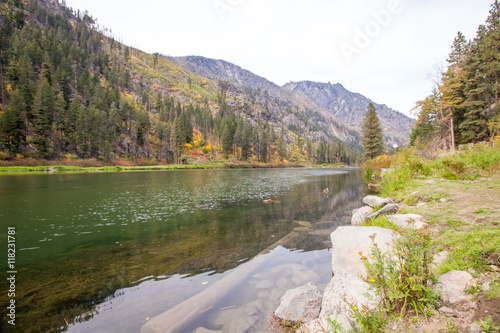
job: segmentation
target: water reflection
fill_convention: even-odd
[[[362,187],[357,174],[348,170],[314,169],[288,169],[284,170],[224,170],[85,175],[40,176],[0,178],[1,215],[16,223],[19,235],[19,247],[27,249],[19,255],[23,273],[19,275],[19,302],[26,331],[43,331],[62,326],[76,316],[84,322],[70,328],[79,331],[122,331],[116,327],[130,327],[126,331],[138,330],[147,317],[153,317],[183,301],[223,277],[238,266],[249,264],[249,260],[274,244],[275,249],[264,256],[269,264],[253,275],[274,283],[281,278],[271,276],[272,267],[293,263],[308,268],[311,264],[304,251],[318,252],[328,258],[329,235],[336,226],[348,223],[351,210],[359,205]],[[228,299],[238,304],[220,305],[241,308],[257,300],[244,295],[248,288],[243,283]],[[218,326],[210,322],[213,313],[208,311],[205,318],[190,324]],[[130,287],[131,283],[146,277],[161,277],[161,281],[150,280]],[[329,259],[317,267],[329,276]],[[157,285],[163,292],[148,293],[151,285]],[[285,289],[274,287],[270,293],[277,295]],[[259,315],[254,325],[261,325],[266,320]],[[143,304],[142,311],[133,311],[135,304]],[[331,189],[330,197],[322,195],[325,188]],[[263,291],[249,293],[254,297]],[[208,284],[196,285],[202,280]]]

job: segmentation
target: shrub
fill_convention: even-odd
[[[8,153],[2,152],[0,150],[0,160],[8,160],[10,159],[10,155]]]
[[[437,303],[437,295],[432,289],[432,283],[435,279],[430,269],[433,257],[431,242],[431,232],[426,229],[417,230],[407,229],[399,231],[399,237],[394,240],[392,245],[393,251],[384,254],[378,247],[376,243],[373,244],[371,260],[365,258],[365,266],[367,274],[366,281],[371,284],[376,296],[380,301],[380,305],[386,312],[402,316],[410,312],[427,316]]]

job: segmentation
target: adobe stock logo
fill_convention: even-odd
[[[243,2],[243,0],[215,0],[212,4],[221,21],[225,20],[226,13],[231,12]]]
[[[399,14],[402,12],[403,8],[402,4],[400,0],[390,0],[385,9],[370,12],[370,15],[372,19],[364,25],[363,29],[356,27],[354,37],[351,43],[341,42],[340,48],[348,64],[350,64],[353,56],[362,52],[362,50],[369,46],[373,39],[380,35],[384,28],[390,25],[394,16]]]

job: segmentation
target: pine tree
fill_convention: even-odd
[[[414,110],[419,110],[417,122],[416,120],[415,125],[410,134],[410,145],[412,146],[416,145],[420,143],[426,143],[434,139],[435,137],[438,126],[437,125],[438,114],[440,109],[439,101],[439,97],[437,91],[436,91],[425,99],[416,103]]]
[[[172,127],[170,139],[170,144],[171,150],[174,154],[176,164],[180,164],[180,155],[182,151],[183,144],[184,144],[183,140],[185,137],[183,136],[182,123],[182,118],[181,116],[177,116],[174,120]]]
[[[278,140],[278,154],[280,157],[280,161],[283,161],[286,157],[286,152],[287,146],[285,141],[284,132],[284,125],[282,122],[280,133]]]
[[[8,149],[11,156],[19,152],[20,150],[20,146],[25,143],[26,139],[24,116],[25,111],[21,95],[17,90],[13,90],[10,97],[10,101],[0,119],[0,139],[4,146]]]
[[[34,135],[32,141],[37,150],[38,157],[43,158],[49,158],[50,154],[49,150],[50,146],[50,137],[53,120],[53,112],[55,104],[55,98],[52,89],[46,76],[41,76],[34,102],[33,110],[34,118]]]
[[[231,129],[231,125],[229,123],[225,118],[222,123],[222,125],[221,140],[223,153],[225,158],[228,158],[229,154],[232,152],[233,144],[233,137]]]
[[[242,160],[247,161],[251,154],[251,144],[252,128],[250,124],[246,122],[245,122],[243,126],[242,134],[241,151],[241,156]]]
[[[384,147],[382,127],[381,126],[375,108],[371,102],[368,107],[362,127],[362,141],[365,152],[365,156],[370,159],[372,159],[376,157],[382,153]]]
[[[79,135],[77,131],[78,123],[80,119],[83,112],[83,107],[81,104],[79,95],[76,94],[70,104],[65,117],[65,126],[63,132],[68,141],[68,147],[73,153],[77,152],[78,139]]]
[[[452,50],[447,61],[449,64],[447,71],[441,74],[441,83],[439,87],[440,97],[440,107],[441,115],[440,124],[443,128],[445,132],[449,132],[450,136],[450,146],[454,149],[456,138],[455,132],[459,137],[460,132],[456,130],[463,119],[464,110],[462,108],[462,104],[465,98],[464,93],[464,65],[467,54],[468,44],[463,34],[459,32],[453,43]],[[462,141],[460,137],[458,141]]]
[[[267,163],[268,159],[268,150],[269,138],[268,127],[268,123],[266,122],[263,127],[261,132],[260,139],[259,148],[260,146],[260,152],[261,162]]]
[[[481,26],[476,39],[472,43],[469,55],[465,63],[465,100],[462,105],[465,109],[464,116],[464,120],[460,123],[459,128],[461,132],[461,136],[464,143],[480,141],[487,137],[487,121],[485,115],[488,103],[488,97],[490,90],[490,86],[485,76],[484,70],[482,70],[483,65],[482,52],[482,39],[485,33],[485,27]]]

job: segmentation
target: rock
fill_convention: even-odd
[[[297,332],[298,333],[324,332],[330,332],[331,327],[326,318],[321,317],[317,319],[309,322],[308,322],[301,326]],[[345,315],[338,314],[330,316],[332,320],[334,320],[338,323],[342,325],[343,329],[347,332],[353,328],[349,320]]]
[[[367,221],[375,219],[380,216],[385,215],[394,214],[398,212],[399,208],[400,207],[396,204],[387,204],[381,209],[367,216],[366,219]]]
[[[368,188],[372,189],[379,188],[380,188],[380,185],[375,183],[369,183],[368,186]]]
[[[327,286],[324,293],[321,307],[320,318],[326,318],[329,314],[333,319],[337,315],[342,315],[348,318],[351,314],[351,308],[355,306],[360,309],[366,307],[371,311],[375,310],[377,306],[373,300],[369,300],[366,295],[370,286],[358,277],[345,271],[338,271]]]
[[[496,265],[490,265],[491,270],[496,272],[500,271],[500,268]]]
[[[390,249],[388,244],[392,242],[394,234],[392,230],[376,227],[339,226],[331,235],[332,249],[332,271],[334,275],[341,271],[345,271],[356,277],[365,273],[363,261],[358,253],[361,252],[365,257],[370,257],[373,242],[370,236],[375,234],[374,241],[383,252],[386,252]]]
[[[347,216],[342,216],[340,220],[342,225],[346,225],[350,223],[352,220],[351,216],[349,216],[345,215]],[[334,227],[336,227],[335,225]]]
[[[280,305],[278,307],[275,312],[275,316],[279,317],[280,319],[295,322],[306,322],[310,320],[318,318],[321,307],[322,295],[317,286],[314,283],[310,282],[300,287],[290,290],[285,293],[281,299]]]
[[[449,252],[447,251],[443,251],[435,255],[433,259],[433,263],[436,267],[442,264],[447,258],[449,254]]]
[[[391,168],[382,168],[381,171],[381,177],[384,178],[385,174],[388,173],[392,172],[395,169]]]
[[[255,287],[257,289],[267,289],[272,287],[273,285],[273,283],[268,280],[262,280],[264,281],[260,281]]]
[[[228,328],[224,327],[224,332],[230,332],[241,333],[250,332],[252,328],[259,319],[259,317],[254,315],[255,316],[244,316],[237,318],[236,318],[230,323]]]
[[[390,203],[393,203],[392,199],[382,198],[375,196],[370,195],[363,198],[362,201],[365,205],[372,207],[378,207],[383,206]]]
[[[479,333],[483,332],[482,328],[481,327],[478,323],[472,323],[469,328],[469,332],[472,333]]]
[[[438,279],[438,283],[435,287],[436,291],[441,292],[440,298],[443,302],[451,304],[455,304],[464,301],[468,301],[472,299],[472,295],[466,293],[465,290],[475,284],[475,280],[470,273],[463,271],[451,271],[447,273],[442,275]]]
[[[362,225],[365,221],[366,217],[372,213],[373,212],[373,208],[368,206],[363,207],[355,210],[351,219],[351,225],[358,226]]]
[[[420,229],[428,226],[428,224],[422,221],[424,220],[423,216],[416,214],[396,214],[387,217],[389,221],[389,222],[394,223],[393,224],[403,228],[407,228]]]
[[[419,208],[423,207],[427,205],[425,202],[421,202],[417,204],[416,207]]]
[[[312,226],[311,222],[305,221],[295,221],[293,222],[303,227],[310,228],[312,228]]]
[[[440,201],[438,202],[445,203],[448,201],[446,198],[442,198],[438,200]]]
[[[445,316],[450,317],[456,317],[457,315],[456,311],[448,307],[443,306],[438,309],[439,312]]]
[[[218,332],[222,333],[222,331],[218,330],[219,331],[209,330],[208,329],[201,327],[198,328],[191,333],[220,333]]]

